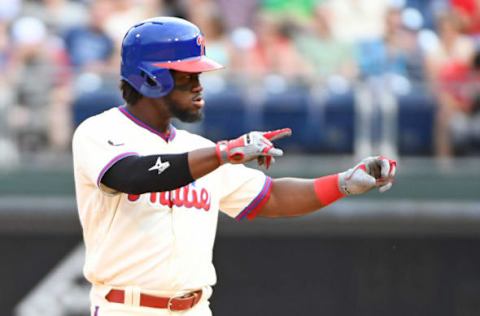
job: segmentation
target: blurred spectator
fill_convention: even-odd
[[[453,9],[459,18],[461,23],[462,29],[465,33],[476,36],[480,36],[480,0],[450,0]]]
[[[113,39],[118,47],[120,47],[124,35],[131,26],[145,19],[161,15],[162,5],[163,1],[159,0],[107,0],[111,2],[112,10],[110,14],[103,19],[106,33]]]
[[[298,0],[294,1],[286,0],[261,0],[260,2],[262,10],[269,13],[276,14],[286,19],[290,18],[299,21],[306,22],[312,18],[312,14],[315,10],[315,7],[325,0]]]
[[[252,79],[260,79],[269,74],[274,74],[292,80],[301,79],[311,75],[312,70],[308,63],[303,59],[293,43],[288,32],[282,28],[281,22],[273,16],[264,12],[260,12],[257,16],[254,28],[255,37],[252,40],[251,45],[244,45],[245,51],[239,54],[241,59],[239,63],[240,67],[239,71],[242,72]],[[238,46],[239,41],[235,41]]]
[[[420,13],[414,9],[409,8],[405,9],[395,7],[391,7],[387,12],[385,18],[385,34],[382,38],[365,41],[359,41],[357,45],[357,56],[362,75],[365,77],[391,75],[395,78],[399,76],[405,80],[411,80],[418,81],[424,79],[423,70],[423,53],[418,43],[417,37],[417,33],[421,26],[422,20]]]
[[[9,79],[12,69],[12,58],[13,53],[12,48],[10,45],[8,30],[9,25],[7,21],[0,19],[0,89],[5,85]]]
[[[232,30],[239,27],[246,27],[252,25],[257,10],[258,0],[244,0],[240,1],[222,0],[215,0],[218,4],[221,14],[224,17],[227,30]]]
[[[15,144],[11,138],[7,119],[9,115],[10,106],[14,95],[14,91],[11,87],[11,79],[14,74],[14,70],[12,61],[13,59],[13,53],[12,48],[10,45],[8,31],[8,22],[0,17],[0,154],[0,165],[11,165],[13,160],[15,161],[16,148]]]
[[[9,122],[20,148],[24,150],[39,150],[49,147],[63,149],[69,137],[68,130],[59,124],[54,124],[59,121],[68,122],[63,116],[68,112],[67,107],[69,95],[68,88],[70,81],[68,70],[68,60],[61,39],[48,35],[46,26],[38,19],[31,17],[21,17],[12,24],[12,34],[14,57],[14,66],[16,70],[16,75],[13,79],[13,87],[15,91],[15,103],[10,112]]]
[[[446,101],[449,105],[458,109],[451,118],[449,127],[452,137],[453,146],[456,154],[466,154],[474,152],[480,153],[480,52],[477,52],[472,61],[471,67],[462,67],[449,74],[450,78],[444,78],[446,86],[444,91]]]
[[[401,13],[400,17],[397,15],[399,10],[391,9],[387,17],[386,36],[386,41],[391,42],[390,47],[396,47],[400,54],[405,55],[405,69],[407,78],[417,84],[422,84],[425,79],[425,65],[424,61],[425,57],[424,49],[421,45],[420,37],[419,35],[423,25],[424,19],[422,14],[417,9],[411,8],[405,8]]]
[[[85,5],[78,1],[62,0],[39,0],[35,1],[29,0],[25,0],[23,3],[22,15],[34,17],[42,21],[47,27],[48,31],[58,35],[61,34],[73,26],[86,23],[88,17]]]
[[[462,102],[458,102],[459,90],[462,86],[465,74],[468,70],[475,51],[474,44],[471,39],[461,34],[460,29],[461,27],[460,22],[454,14],[446,14],[438,18],[437,24],[439,35],[438,45],[432,47],[427,53],[426,60],[429,78],[438,98],[439,106],[436,119],[435,136],[435,150],[437,155],[441,157],[449,157],[453,155],[453,150],[450,135],[450,131],[449,127],[452,117],[457,113],[467,111],[466,103]]]
[[[309,29],[298,32],[295,37],[295,42],[301,54],[313,66],[315,74],[314,77],[323,81],[334,75],[339,75],[351,81],[357,74],[356,63],[354,59],[354,51],[352,45],[336,39],[332,36],[331,27],[332,14],[329,9],[324,5],[318,5],[315,9],[315,13],[310,25]]]
[[[342,41],[353,42],[360,40],[364,40],[381,38],[384,33],[384,26],[385,16],[387,11],[389,0],[326,0],[329,7],[333,15],[332,22],[332,30],[334,37]]]
[[[14,64],[13,65],[14,53],[13,49],[11,46],[9,34],[8,30],[9,28],[9,24],[7,21],[0,18],[0,113],[2,108],[6,108],[10,100],[9,100],[13,92],[11,88],[10,89],[11,80],[15,73]]]
[[[96,0],[90,4],[89,13],[89,21],[86,25],[82,24],[74,27],[66,32],[65,39],[66,48],[69,55],[70,61],[77,71],[103,71],[114,51],[114,41],[108,36],[104,30],[103,23],[104,20],[112,10],[112,3],[108,0]]]

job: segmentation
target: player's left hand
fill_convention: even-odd
[[[354,167],[346,171],[339,174],[339,186],[341,191],[346,195],[353,195],[365,193],[374,188],[378,188],[379,191],[383,193],[391,188],[395,177],[397,161],[389,159],[382,156],[377,156],[375,157],[369,157],[364,159]]]

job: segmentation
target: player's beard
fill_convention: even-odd
[[[199,121],[203,119],[203,113],[201,110],[189,109],[184,109],[179,106],[174,100],[170,99],[169,98],[168,106],[170,111],[172,115],[181,121],[184,122],[190,123]]]

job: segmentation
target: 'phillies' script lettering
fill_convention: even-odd
[[[193,208],[202,209],[209,212],[211,199],[209,192],[204,188],[198,189],[191,185],[176,189],[175,191],[157,192],[145,193],[149,195],[148,202],[153,206],[157,205],[161,205],[171,207],[175,206],[180,207]],[[135,202],[139,200],[141,195],[129,194],[127,199],[131,202]]]

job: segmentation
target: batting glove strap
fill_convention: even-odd
[[[217,158],[220,164],[224,164],[224,163],[228,162],[228,142],[226,141],[221,141],[216,144],[216,152]]]

